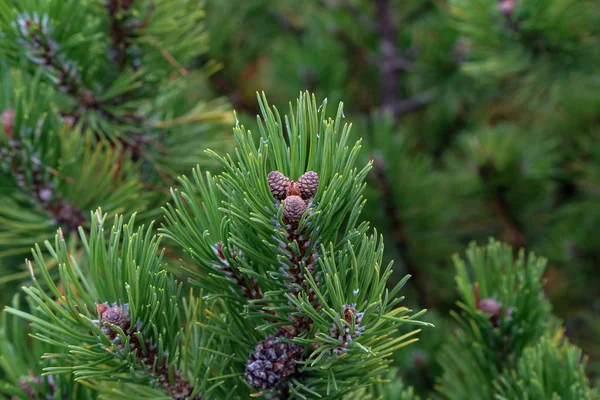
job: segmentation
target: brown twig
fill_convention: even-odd
[[[220,262],[219,264],[215,264],[215,268],[222,271],[228,279],[235,283],[245,297],[250,300],[258,300],[264,298],[258,282],[256,278],[252,276],[246,276],[238,271],[233,269],[227,259],[223,251],[223,244],[219,241],[216,246],[216,252]],[[238,256],[232,250],[231,255],[234,260]]]
[[[134,40],[137,36],[139,28],[143,27],[143,23],[141,23],[133,17],[133,13],[131,11],[132,1],[128,0],[107,0],[106,3],[107,12],[110,20],[111,54],[112,61],[122,70],[131,65],[134,71],[140,68],[140,57],[135,57],[130,61],[130,50]]]
[[[389,105],[389,107],[395,117],[398,117],[423,108],[429,104],[433,99],[433,93],[427,92],[420,95],[398,101]]]
[[[397,102],[397,81],[396,70],[392,68],[384,68],[383,66],[393,65],[394,61],[398,59],[397,50],[395,44],[397,29],[392,19],[393,14],[389,0],[375,0],[377,26],[380,37],[380,43],[381,85],[382,109],[393,112],[395,106]]]

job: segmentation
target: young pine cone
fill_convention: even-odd
[[[130,318],[126,310],[118,306],[115,305],[102,311],[101,318],[102,323],[103,323],[102,329],[107,336],[111,339],[113,339],[117,336],[117,332],[110,326],[104,324],[106,322],[114,325],[119,327],[125,332],[130,326]]]
[[[301,219],[303,215],[307,208],[307,204],[301,197],[292,195],[285,198],[284,203],[284,208],[283,212],[284,222],[292,224],[297,224]]]
[[[302,199],[307,200],[313,197],[316,193],[318,189],[319,182],[319,178],[317,173],[313,171],[308,171],[301,176],[298,180],[297,185],[299,186],[300,192]]]
[[[291,343],[284,342],[277,339],[276,335],[269,335],[267,338],[261,341],[256,345],[254,353],[250,355],[244,376],[247,382],[254,388],[259,388],[264,390],[276,387],[291,377],[297,370],[297,366],[296,361],[302,360],[304,350],[301,346]]]
[[[278,171],[271,171],[268,175],[268,182],[272,195],[278,200],[284,200],[287,195],[287,190],[290,182],[289,178],[285,176],[285,175]]]

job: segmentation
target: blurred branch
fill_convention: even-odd
[[[402,260],[407,271],[411,276],[410,282],[413,284],[418,294],[418,304],[426,309],[429,305],[429,297],[427,292],[425,283],[422,277],[420,269],[413,258],[408,245],[405,233],[405,224],[397,207],[393,190],[393,186],[386,173],[385,161],[381,156],[373,155],[373,174],[375,182],[381,192],[385,214],[389,221],[389,225],[393,236],[396,248]]]
[[[423,94],[419,95],[406,99],[398,101],[394,103],[389,106],[392,112],[395,117],[399,117],[403,115],[423,108],[429,104],[433,99],[433,94],[431,91]]]
[[[132,1],[107,0],[106,3],[107,12],[110,20],[110,35],[111,39],[110,56],[113,62],[118,65],[121,71],[127,68],[131,61],[131,66],[135,71],[140,67],[141,60],[137,57],[130,61],[129,54],[133,39],[137,36],[137,32],[138,28],[142,27],[142,23],[130,17]]]
[[[490,161],[479,168],[479,174],[482,181],[485,185],[490,187],[490,195],[491,207],[503,226],[508,241],[514,249],[519,249],[527,246],[527,241],[522,231],[521,225],[516,216],[512,213],[510,205],[506,197],[507,188],[502,185],[495,185],[491,182],[496,172],[495,166]]]
[[[378,30],[380,37],[380,49],[381,89],[382,103],[381,105],[384,110],[392,111],[397,102],[397,81],[396,70],[388,67],[398,59],[395,41],[397,30],[392,19],[393,12],[390,5],[389,0],[376,0],[375,2]]]

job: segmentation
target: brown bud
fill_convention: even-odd
[[[308,171],[301,176],[298,180],[297,184],[300,190],[301,196],[305,201],[313,197],[316,193],[318,188],[319,182],[319,178],[317,173],[313,171]]]
[[[281,200],[285,199],[287,194],[287,190],[290,183],[289,178],[285,176],[285,175],[278,171],[271,171],[268,175],[268,182],[271,192],[276,199]]]
[[[299,196],[288,196],[284,201],[284,206],[283,215],[285,223],[290,223],[295,224],[299,222],[303,215],[306,210],[307,206],[306,202]]]
[[[3,128],[8,138],[8,139],[12,139],[13,131],[14,127],[15,113],[14,109],[7,109],[2,112],[2,122]]]
[[[101,316],[108,308],[105,304],[101,303],[96,303],[96,306],[97,310]]]
[[[289,183],[287,190],[287,196],[300,196],[300,188],[298,184],[292,181],[292,182]]]

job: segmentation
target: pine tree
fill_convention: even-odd
[[[217,177],[196,168],[190,178],[181,178],[182,189],[172,191],[172,201],[165,209],[164,235],[186,250],[191,261],[185,266],[193,288],[186,297],[182,286],[162,267],[164,254],[151,226],[135,228],[133,217],[126,223],[118,216],[107,235],[104,231],[105,215],[99,210],[93,213],[89,235],[80,227],[80,239],[85,252],[80,261],[71,255],[61,232],[45,247],[59,269],[59,282],[50,274],[40,247],[36,247],[29,265],[34,285],[24,288],[29,311],[18,309],[18,300],[6,311],[1,346],[20,356],[3,362],[7,377],[2,390],[9,395],[24,396],[30,393],[88,398],[96,394],[121,398],[244,398],[259,393],[270,398],[339,398],[376,383],[387,369],[394,351],[415,341],[419,329],[406,331],[405,326],[429,326],[418,319],[425,311],[415,312],[399,305],[403,298],[398,296],[408,276],[390,289],[385,287],[393,266],[382,264],[383,246],[376,232],[369,234],[369,222],[360,222],[366,176],[371,165],[356,165],[361,142],[349,142],[351,125],[343,124],[342,104],[333,119],[327,117],[325,103],[318,107],[315,99],[306,92],[284,118],[260,95],[259,139],[240,124],[234,130],[237,146],[234,157],[208,152],[225,169]],[[9,320],[11,315],[27,320],[42,357],[38,359],[19,354],[25,349]],[[12,360],[20,365],[8,373]]]
[[[210,161],[202,154],[205,147],[222,148],[230,141],[220,128],[223,122],[232,122],[224,100],[209,100],[203,82],[210,70],[189,70],[188,66],[197,56],[206,52],[207,42],[201,5],[194,1],[59,0],[18,2],[3,0],[0,4],[0,73],[3,89],[0,99],[1,128],[0,227],[0,269],[3,282],[29,276],[26,267],[15,268],[34,244],[51,238],[60,226],[69,244],[79,225],[88,226],[87,212],[100,206],[110,215],[139,211],[138,218],[146,222],[160,215],[159,208],[168,198],[168,188],[175,183],[176,177],[199,163],[208,168]]]

